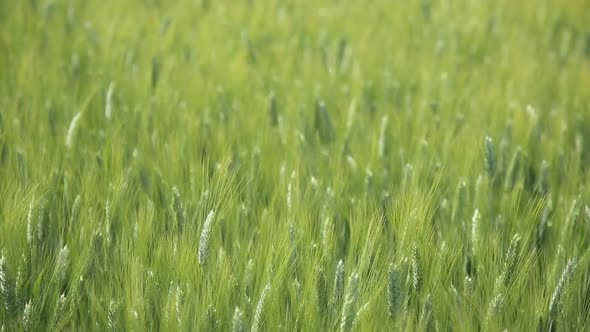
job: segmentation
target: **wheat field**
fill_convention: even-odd
[[[578,331],[590,330],[590,3],[584,0],[492,1],[460,0],[389,1],[385,0],[244,0],[12,1],[0,1],[0,324],[2,331]]]

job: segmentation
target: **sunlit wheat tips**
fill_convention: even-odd
[[[109,330],[112,331],[117,331],[119,327],[119,323],[117,319],[118,304],[115,300],[111,299],[109,303],[107,315],[107,325]]]
[[[32,331],[33,325],[33,321],[32,323],[33,317],[33,309],[32,302],[29,300],[25,305],[23,312],[23,317],[22,319],[23,323],[22,323],[24,332],[25,331]]]
[[[512,281],[516,273],[516,269],[518,262],[518,258],[520,247],[520,236],[516,233],[511,240],[505,258],[501,276],[499,278],[499,282],[504,286],[508,286]]]
[[[114,239],[113,238],[114,232],[113,232],[111,203],[108,199],[105,204],[105,215],[104,230],[106,238],[108,244],[112,243]]]
[[[70,212],[70,223],[76,220],[80,211],[81,199],[80,195],[77,195],[72,206],[72,208]],[[32,210],[32,206],[31,204],[31,208]]]
[[[290,224],[289,225],[289,236],[291,248],[290,263],[293,266],[297,264],[298,256],[297,236],[296,233],[295,227],[292,223]]]
[[[0,258],[0,294],[2,302],[3,307],[9,316],[13,311],[14,306],[14,302],[12,284],[8,277],[8,273],[6,263],[6,257],[4,252],[2,252]]]
[[[349,278],[346,293],[342,310],[341,322],[340,327],[340,331],[343,332],[350,331],[351,328],[356,315],[356,308],[358,297],[358,292],[359,276],[357,272],[353,272]]]
[[[378,149],[378,155],[381,159],[384,155],[386,150],[386,136],[387,130],[388,116],[386,115],[382,117],[381,121],[379,134]]]
[[[233,315],[232,322],[232,332],[244,332],[245,330],[243,312],[237,307],[236,307]]]
[[[265,304],[267,300],[268,293],[269,293],[271,288],[271,284],[267,283],[265,287],[262,291],[260,297],[255,309],[252,322],[251,332],[257,332],[262,330],[264,317]]]
[[[29,205],[29,207],[27,217],[27,243],[31,246],[33,245],[35,237],[36,228],[36,224],[34,218],[35,217],[34,212],[34,201],[32,201]]]
[[[108,87],[105,99],[105,117],[108,121],[112,118],[113,106],[113,96],[115,87],[115,83],[111,81]]]
[[[291,213],[293,208],[293,180],[295,177],[295,170],[291,175],[291,177],[287,187],[286,200],[287,209],[289,213]]]
[[[166,328],[170,328],[172,321],[171,316],[172,312],[171,308],[173,304],[174,298],[175,288],[175,284],[172,280],[166,289],[168,290],[166,295],[163,299],[162,309],[163,313],[162,315],[163,325]]]
[[[355,317],[353,321],[351,330],[357,330],[359,324],[362,319],[364,314],[368,311],[369,307],[369,303],[364,303],[358,310],[355,315]]]
[[[65,312],[66,308],[66,302],[68,298],[66,297],[65,293],[62,293],[57,299],[52,319],[52,325],[55,329],[57,327],[59,322],[63,316]]]
[[[572,278],[577,264],[577,259],[573,258],[568,260],[567,264],[562,273],[552,294],[549,306],[548,313],[548,322],[550,326],[554,325],[558,317],[558,314],[562,305],[563,307],[563,297],[566,292],[566,289],[568,284]]]
[[[182,309],[184,302],[184,292],[180,284],[176,284],[175,301],[175,307],[177,322],[178,326],[181,326],[182,322]]]
[[[57,257],[55,267],[55,272],[57,281],[60,282],[65,278],[68,272],[70,264],[70,253],[67,245],[64,245],[59,251]]]
[[[472,253],[475,255],[477,255],[479,248],[479,230],[480,218],[481,220],[479,209],[476,208],[472,217],[471,237]]]
[[[214,221],[215,215],[215,211],[211,210],[207,216],[202,229],[199,243],[198,254],[198,261],[200,265],[204,265],[207,261],[209,250],[209,245],[211,233],[212,225]]]
[[[436,330],[435,327],[434,307],[431,294],[428,294],[423,304],[420,319],[420,325],[423,330],[428,332]]]
[[[68,149],[72,148],[75,142],[75,137],[78,125],[79,122],[82,115],[82,114],[81,110],[80,112],[76,113],[74,117],[72,119],[68,128],[67,134],[66,137],[65,144]]]
[[[489,321],[498,315],[499,315],[501,310],[504,303],[504,296],[500,293],[499,293],[491,300],[489,306],[486,319],[486,323],[489,323]]]
[[[335,306],[339,304],[342,298],[344,290],[344,263],[342,259],[340,259],[337,264],[334,277],[333,288],[332,305]]]
[[[469,298],[472,294],[475,288],[475,283],[474,278],[473,278],[468,275],[464,277],[464,292],[463,296],[466,298]]]
[[[571,204],[565,221],[567,226],[568,225],[577,220],[579,215],[579,202],[581,198],[580,195],[573,200]]]

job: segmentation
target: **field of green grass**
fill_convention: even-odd
[[[489,1],[466,0],[368,1],[322,0],[178,0],[80,1],[0,0],[0,324],[2,331],[544,331],[582,331],[590,329],[590,5],[587,0]]]

